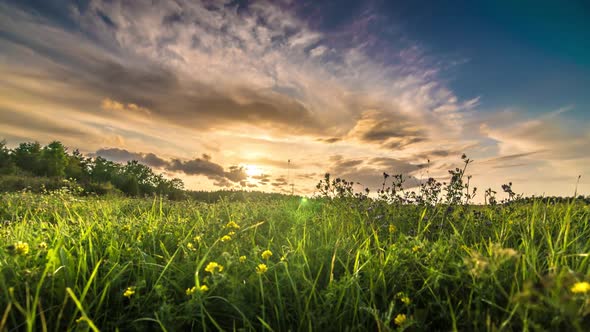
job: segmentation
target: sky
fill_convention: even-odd
[[[240,189],[311,194],[325,173],[359,183],[356,188],[380,189],[384,173],[406,175],[408,189],[429,177],[448,181],[448,170],[460,166],[463,152],[474,161],[467,170],[482,196],[488,186],[500,192],[502,184],[512,182],[514,191],[528,195],[573,195],[579,174],[578,193],[590,194],[590,3],[582,1],[347,1],[341,0],[317,1],[76,0],[0,0],[0,135],[11,147],[28,140],[45,144],[55,139],[88,155],[122,162],[135,159],[170,177],[180,177],[191,190]]]

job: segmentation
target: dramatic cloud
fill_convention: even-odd
[[[62,140],[66,145],[120,160],[136,159],[148,165],[186,176],[187,187],[214,189],[216,185],[258,188],[282,188],[294,181],[299,192],[311,193],[319,175],[329,172],[369,186],[380,185],[382,171],[419,176],[422,171],[442,179],[448,169],[461,164],[458,157],[464,152],[475,159],[473,170],[491,182],[533,174],[561,177],[574,173],[587,174],[590,133],[582,126],[566,122],[567,107],[549,116],[514,117],[514,112],[498,110],[479,111],[485,100],[476,96],[461,97],[451,89],[450,69],[463,63],[465,59],[449,59],[429,53],[427,46],[404,36],[402,27],[380,21],[380,15],[368,6],[351,21],[331,30],[322,30],[318,19],[323,13],[303,16],[300,1],[138,1],[96,0],[84,3],[61,1],[49,3],[47,14],[33,9],[28,2],[0,3],[0,117],[0,134],[12,144],[25,140]],[[248,176],[246,166],[257,166],[265,177]],[[390,39],[377,36],[393,31],[402,31]]]
[[[119,162],[125,162],[135,160],[152,167],[159,168],[164,168],[170,164],[168,162],[152,153],[136,153],[128,151],[124,149],[112,148],[105,149],[101,149],[97,150],[94,154],[95,156],[99,156],[112,161]]]
[[[100,149],[91,155],[102,157],[117,162],[125,162],[135,160],[152,167],[159,168],[172,172],[180,172],[189,175],[201,175],[215,181],[219,186],[228,187],[235,183],[246,185],[242,182],[248,178],[243,167],[235,166],[230,166],[227,171],[222,166],[211,161],[211,155],[203,154],[201,158],[197,158],[188,160],[173,159],[168,161],[152,153],[131,152],[124,149],[112,148]],[[265,182],[269,182],[265,178],[261,178]]]

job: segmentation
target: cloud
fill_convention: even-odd
[[[380,157],[368,159],[347,159],[340,156],[332,156],[331,160],[333,161],[332,165],[328,168],[327,173],[330,173],[333,178],[341,178],[354,182],[374,191],[382,187],[383,179],[383,173],[394,174],[403,174],[406,181],[403,188],[411,188],[417,186],[421,182],[412,174],[425,166],[422,164],[414,164],[404,161],[392,158],[384,157]]]
[[[274,179],[274,182],[271,183],[272,186],[277,188],[281,188],[285,187],[289,185],[288,181],[285,176],[281,176]]]
[[[588,158],[584,153],[590,144],[590,133],[579,124],[564,121],[568,108],[563,108],[542,119],[517,117],[514,112],[489,111],[486,119],[479,110],[480,98],[461,99],[447,82],[449,64],[425,51],[419,43],[405,38],[379,39],[379,31],[394,28],[369,9],[359,18],[332,31],[320,31],[321,24],[298,11],[299,2],[171,1],[139,1],[95,0],[83,5],[61,1],[47,5],[48,12],[37,10],[28,2],[0,3],[0,77],[0,118],[0,132],[12,139],[62,140],[67,144],[82,144],[82,150],[93,151],[105,146],[119,146],[144,163],[187,175],[201,175],[222,186],[281,184],[274,174],[284,174],[285,160],[293,159],[291,178],[299,179],[298,187],[313,186],[316,179],[301,174],[321,174],[328,169],[354,181],[380,185],[382,171],[416,173],[428,158],[434,160],[431,171],[443,176],[463,151],[480,161],[473,168],[484,175],[524,177],[526,172],[548,176],[554,173],[587,172]],[[269,178],[247,180],[239,165],[243,162],[264,166]],[[219,160],[199,154],[193,151],[213,153]],[[527,153],[509,160],[492,159]],[[512,165],[508,170],[493,168],[503,164]],[[314,11],[314,18],[325,14]],[[340,157],[326,160],[332,154]],[[128,150],[154,153],[134,153]]]
[[[210,155],[204,154],[199,158],[184,160],[174,158],[170,160],[166,160],[152,153],[131,152],[125,149],[113,148],[98,149],[93,155],[102,157],[117,162],[125,162],[135,160],[152,167],[164,169],[170,172],[180,172],[190,176],[199,175],[204,176],[214,181],[219,186],[228,187],[238,183],[245,181],[248,177],[243,167],[235,166],[230,166],[227,171],[219,164],[212,162]]]
[[[434,128],[456,125],[461,118],[459,110],[466,107],[452,93],[436,80],[435,69],[429,68],[418,49],[412,45],[412,52],[402,52],[390,63],[376,61],[367,54],[373,49],[356,43],[330,45],[334,40],[315,30],[286,7],[274,2],[255,3],[244,5],[182,1],[139,1],[129,2],[96,0],[85,6],[71,6],[62,19],[79,25],[79,32],[70,31],[56,22],[38,17],[4,4],[5,13],[2,28],[6,37],[2,41],[22,48],[18,54],[28,52],[36,55],[23,57],[21,63],[32,63],[40,76],[66,85],[69,91],[85,91],[82,98],[61,100],[71,106],[88,108],[98,103],[104,109],[119,111],[143,111],[153,117],[148,121],[168,123],[202,131],[223,128],[235,128],[245,124],[266,130],[276,135],[309,135],[327,143],[334,143],[344,133],[361,143],[381,143],[388,149],[401,149],[426,139],[424,123]],[[345,33],[352,37],[374,20],[369,21]],[[23,73],[27,66],[18,66],[17,73]],[[20,17],[18,25],[11,16]],[[45,98],[57,98],[48,92]]]
[[[141,112],[147,115],[151,114],[151,112],[147,109],[132,103],[126,104],[126,105],[110,99],[108,98],[104,98],[101,104],[102,109],[107,110],[119,111],[136,112]]]
[[[412,144],[425,141],[427,140],[426,129],[421,127],[418,121],[413,121],[410,117],[405,115],[374,110],[370,110],[363,113],[352,129],[348,134],[348,137],[367,143],[378,144],[393,150],[400,150]]]
[[[104,148],[96,151],[93,155],[98,156],[117,162],[125,162],[135,160],[152,167],[161,168],[166,168],[169,164],[168,162],[152,153],[141,153],[131,152],[127,150],[123,149],[115,148]]]
[[[327,138],[317,138],[317,141],[327,143],[336,143],[342,141],[342,138],[338,137],[331,137]]]

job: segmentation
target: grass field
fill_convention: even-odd
[[[50,195],[14,193],[0,195],[0,331],[120,330],[125,331],[164,330],[168,331],[201,330],[349,331],[428,330],[492,331],[501,330],[590,330],[590,207],[579,201],[553,204],[541,201],[494,206],[399,206],[352,199],[341,200],[258,197],[254,200],[222,200],[216,203],[138,199],[77,197],[58,191]]]

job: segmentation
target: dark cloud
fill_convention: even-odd
[[[361,159],[358,160],[350,160],[342,161],[337,163],[337,167],[342,169],[353,168],[360,165],[365,161]]]
[[[493,158],[482,162],[483,163],[493,163],[506,162],[536,154],[547,151],[545,150],[538,150],[540,151],[535,151],[531,152],[514,154],[506,155]]]
[[[378,111],[368,111],[363,113],[361,117],[356,123],[353,129],[348,133],[348,137],[359,140],[364,143],[377,144],[385,148],[390,149],[399,150],[416,143],[427,141],[427,136],[423,129],[416,124],[417,122],[404,115],[397,113]]]
[[[321,175],[317,173],[305,173],[303,174],[297,174],[296,177],[298,179],[306,180],[315,179],[319,179]]]
[[[318,138],[317,141],[327,143],[335,143],[343,140],[342,139],[341,137],[331,137],[329,138]]]
[[[251,178],[254,180],[259,181],[257,182],[261,185],[266,185],[270,183],[271,181],[271,176],[267,174],[263,174],[259,175],[253,176]]]
[[[382,145],[385,147],[392,150],[399,150],[404,148],[412,144],[427,141],[427,139],[423,137],[406,137],[400,138],[397,137],[389,139],[384,143]]]
[[[244,182],[248,177],[243,167],[235,166],[230,166],[227,171],[220,165],[211,161],[211,156],[203,153],[202,157],[188,160],[174,159],[168,161],[152,153],[131,152],[124,149],[112,148],[106,149],[99,149],[92,155],[101,157],[118,162],[126,162],[131,160],[135,160],[152,167],[161,168],[171,172],[180,172],[189,175],[201,175],[215,181],[215,185],[225,187],[229,187],[239,182],[244,187]],[[263,179],[268,183],[269,179]]]
[[[411,174],[425,166],[422,164],[414,164],[407,161],[384,157],[372,158],[365,161],[364,159],[345,159],[337,155],[330,158],[333,163],[327,171],[335,178],[339,177],[361,185],[374,191],[375,190],[382,187],[383,179],[383,173],[394,174],[403,174],[405,179],[407,180],[404,184],[404,188],[411,188],[417,186],[421,182]]]
[[[246,180],[248,177],[243,167],[233,166],[231,166],[228,172],[224,172],[224,176],[228,179],[234,182],[240,182]]]
[[[392,158],[382,157],[374,158],[369,160],[368,164],[372,166],[382,167],[386,169],[388,173],[397,174],[409,174],[423,168],[427,166],[424,164],[416,164],[406,161]]]
[[[104,158],[110,160],[117,162],[126,162],[131,160],[135,160],[152,167],[160,168],[164,168],[170,164],[163,159],[152,153],[141,153],[131,152],[127,150],[123,149],[115,148],[104,148],[97,150],[94,154],[95,156],[99,156]]]
[[[211,178],[224,177],[224,169],[221,165],[214,163],[209,160],[198,158],[187,160],[173,159],[170,163],[169,169],[173,171],[182,172],[188,175],[204,175]]]
[[[286,177],[282,176],[279,177],[274,179],[274,180],[275,181],[270,184],[275,187],[280,188],[284,187],[288,185],[288,181],[287,181]]]
[[[88,138],[89,134],[78,128],[67,126],[59,123],[52,118],[40,118],[38,115],[16,112],[4,108],[0,108],[0,114],[2,117],[2,125],[10,125],[19,128],[25,128],[38,133],[42,133],[50,135],[58,135],[78,139]]]

